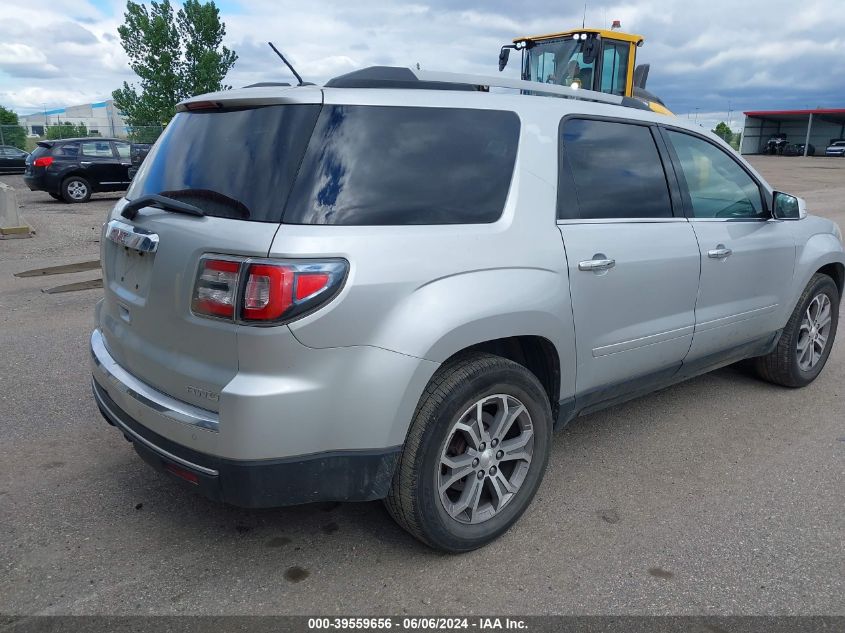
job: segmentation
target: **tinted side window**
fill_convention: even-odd
[[[67,143],[58,147],[53,150],[53,155],[57,157],[74,158],[78,157],[79,149],[79,143]]]
[[[680,162],[682,174],[687,186],[692,213],[693,217],[714,218],[761,218],[765,217],[760,190],[756,182],[725,152],[707,141],[690,135],[669,130],[668,135]]]
[[[565,195],[559,196],[559,217],[589,219],[660,218],[673,216],[665,172],[652,133],[648,127],[640,125],[596,120],[570,119],[563,124],[563,152],[565,160],[561,161],[561,171],[570,166],[577,201],[566,199]],[[569,174],[561,174],[561,181]]]
[[[398,225],[482,223],[494,222],[501,216],[510,185],[518,143],[520,122],[515,113],[500,111],[413,107],[326,106],[320,115],[286,208],[284,222],[297,224]]]
[[[89,142],[81,142],[81,148],[82,152],[85,156],[94,157],[112,158],[113,156],[112,148],[110,143],[106,141],[91,141]]]
[[[114,145],[118,154],[119,158],[130,158],[130,145],[127,143],[119,142],[115,142]]]

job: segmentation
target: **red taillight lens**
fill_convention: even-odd
[[[287,267],[268,264],[251,264],[247,270],[243,306],[243,316],[245,320],[266,321],[277,320],[293,303],[293,294],[292,290],[295,272]]]
[[[345,260],[339,259],[317,261],[288,259],[284,260],[207,256],[201,259],[191,304],[193,313],[202,316],[226,319],[246,325],[275,325],[285,323],[311,312],[332,300],[341,289],[349,266]]]
[[[192,308],[195,313],[203,315],[227,318],[233,318],[237,296],[236,292],[241,262],[206,258],[202,260],[199,275],[196,282],[192,302]]]
[[[295,298],[298,301],[305,299],[326,288],[330,280],[330,275],[326,273],[300,273],[297,278]]]
[[[48,167],[53,163],[54,159],[52,156],[45,156],[36,158],[33,162],[33,167]]]

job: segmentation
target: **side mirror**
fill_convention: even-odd
[[[508,62],[511,48],[503,46],[501,50],[500,50],[498,66],[500,72],[504,70]]]
[[[775,219],[790,220],[798,220],[807,217],[806,203],[803,199],[786,193],[776,191],[773,196],[772,209],[772,214]]]

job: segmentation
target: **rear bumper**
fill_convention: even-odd
[[[61,182],[59,177],[48,172],[42,168],[38,168],[33,174],[24,174],[24,182],[31,191],[46,191],[44,192],[59,194]]]
[[[271,507],[322,501],[365,501],[383,498],[387,494],[400,451],[399,447],[372,451],[357,450],[329,452],[306,456],[273,460],[230,460],[198,452],[178,444],[144,427],[120,408],[97,381],[92,380],[93,393],[101,413],[108,423],[122,431],[141,457],[152,466],[213,500],[248,508]]]
[[[387,494],[412,412],[399,409],[397,402],[415,405],[436,364],[377,349],[310,350],[301,346],[295,368],[305,389],[262,392],[261,376],[242,372],[222,391],[220,413],[202,409],[157,390],[127,371],[111,355],[99,328],[91,336],[91,362],[94,396],[101,412],[109,423],[119,428],[147,463],[176,476],[179,468],[191,473],[192,486],[207,497],[243,507],[270,507],[320,501],[362,501],[382,498]],[[329,373],[319,389],[312,388],[311,371],[324,372],[327,365],[340,373]],[[360,394],[369,406],[358,415],[350,394]],[[262,338],[265,357],[273,358],[273,348]],[[367,395],[378,387],[388,388],[375,399]],[[283,388],[293,382],[282,377]],[[308,360],[317,353],[320,363]],[[291,353],[274,355],[290,358]],[[416,395],[407,397],[408,388]]]

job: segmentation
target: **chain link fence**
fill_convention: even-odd
[[[30,127],[19,125],[0,125],[0,146],[17,148],[27,152],[32,152],[39,141],[89,137],[94,138],[115,138],[124,140],[134,143],[154,143],[164,129],[162,125],[146,126],[123,126],[109,125],[105,127],[96,127],[80,123],[66,122],[48,125],[34,125]]]

